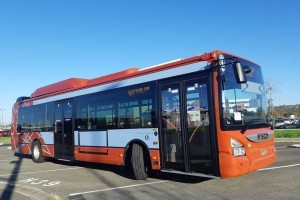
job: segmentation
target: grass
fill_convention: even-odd
[[[280,130],[275,130],[275,137],[280,138],[295,138],[300,137],[300,129],[290,130],[286,130],[282,129]]]
[[[11,142],[11,138],[9,137],[0,137],[0,143],[6,144],[10,144]]]
[[[295,138],[300,137],[300,129],[290,130],[278,129],[280,130],[276,129],[278,130],[274,130],[275,134],[275,137],[278,138]],[[6,144],[10,144],[11,142],[11,138],[9,137],[0,137],[0,143]]]

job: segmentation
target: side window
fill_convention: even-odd
[[[96,129],[97,119],[96,112],[97,106],[97,102],[91,102],[93,103],[89,103],[88,106],[88,112],[87,117],[88,115],[88,121],[87,119],[88,123],[87,128],[89,130],[94,130]]]
[[[154,100],[155,98],[155,83],[147,83],[118,89],[119,98],[118,101],[118,128],[148,128],[157,126],[155,108]]]
[[[100,105],[97,106],[97,111],[96,115],[97,119],[97,127],[98,129],[105,128],[114,128],[116,124],[115,123],[115,104],[108,102],[101,102]]]
[[[77,99],[76,119],[76,130],[87,130],[88,118],[88,106],[86,100],[87,99],[86,96],[82,96]]]
[[[31,116],[30,111],[31,113],[31,107],[21,107],[20,109],[19,107],[18,114],[18,125],[17,130],[18,128],[17,132],[27,132],[31,130]]]
[[[148,83],[146,84],[141,84],[133,86],[121,88],[109,91],[95,93],[79,97],[76,98],[76,130],[99,130],[103,129],[126,128],[148,128],[157,127],[157,124],[155,108],[155,83]]]
[[[54,104],[52,103],[48,103],[47,102],[46,107],[45,122],[44,131],[53,131],[53,111],[54,107],[53,109]]]
[[[153,117],[152,102],[153,102],[152,99],[146,99],[141,101],[142,102],[141,109],[141,119],[142,127],[152,127],[153,122],[154,124],[156,123],[152,121]]]
[[[43,131],[45,126],[46,112],[46,108],[45,104],[40,104],[42,105],[37,105],[32,107],[31,120],[31,131],[38,132]]]
[[[35,132],[48,131],[52,131],[53,113],[53,106],[52,102],[47,104],[43,104],[26,107],[23,107],[19,108],[18,115],[18,123],[17,132],[28,132],[32,131]]]
[[[119,102],[119,109],[118,111],[119,115],[118,119],[119,127],[122,128],[139,128],[140,126],[140,108],[138,100],[130,100],[132,101],[127,101]]]
[[[77,130],[98,130],[110,128],[115,128],[116,123],[115,122],[115,95],[111,92],[109,93],[105,92],[97,93],[83,96],[78,98],[77,101],[76,122],[76,126]]]

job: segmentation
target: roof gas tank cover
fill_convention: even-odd
[[[102,84],[108,82],[114,81],[125,78],[130,74],[131,74],[135,73],[139,71],[139,68],[130,68],[122,71],[107,75],[93,79],[88,80],[87,85],[90,86],[98,84]]]
[[[88,84],[87,83],[88,79],[76,78],[71,78],[59,82],[42,87],[37,89],[31,94],[31,98],[33,98],[50,94],[66,90],[79,88],[84,86]]]

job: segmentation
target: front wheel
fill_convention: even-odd
[[[137,180],[143,180],[147,179],[148,176],[147,176],[145,164],[144,153],[143,149],[140,145],[136,144],[133,144],[132,148],[131,163],[134,175]]]
[[[41,146],[39,142],[40,141],[34,141],[32,144],[32,160],[36,163],[41,163],[45,160],[44,159],[42,155],[42,151]]]

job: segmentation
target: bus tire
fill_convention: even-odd
[[[135,179],[140,180],[144,180],[148,178],[146,171],[144,155],[143,148],[139,145],[135,143],[134,143],[132,147],[131,163]]]
[[[33,162],[37,163],[41,163],[45,160],[44,159],[42,155],[42,151],[41,146],[39,142],[39,140],[38,142],[37,140],[33,142],[32,145],[31,151],[32,153],[32,158]]]

